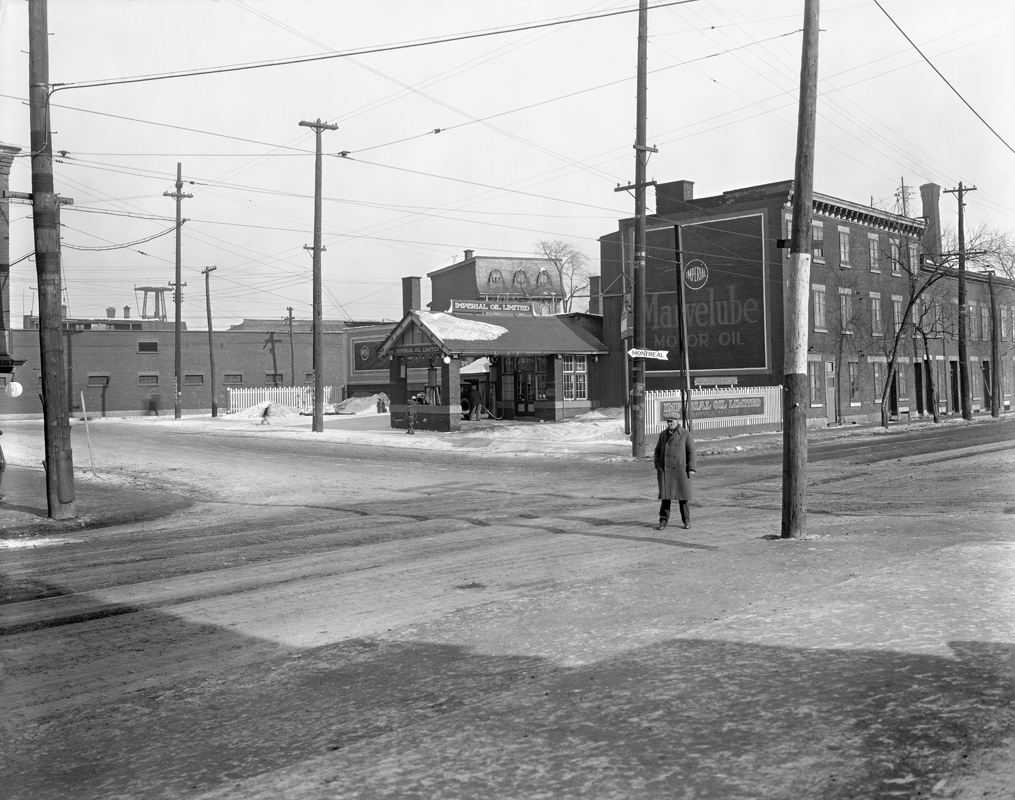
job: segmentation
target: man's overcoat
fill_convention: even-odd
[[[681,426],[674,433],[665,428],[660,434],[655,449],[654,458],[659,487],[659,499],[691,501],[691,482],[687,472],[695,470],[695,449],[692,434]]]

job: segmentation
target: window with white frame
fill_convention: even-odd
[[[868,234],[868,244],[870,267],[870,271],[875,272],[880,272],[880,257],[879,242],[877,234]]]
[[[838,229],[839,241],[839,253],[840,265],[844,267],[850,266],[850,233],[848,228],[840,226]]]
[[[851,289],[847,288],[839,288],[840,306],[840,332],[844,334],[852,334],[853,303],[853,293]]]
[[[991,336],[990,323],[990,308],[985,304],[981,304],[980,309],[981,337],[983,341],[989,341]]]
[[[897,384],[897,393],[899,398],[908,398],[909,391],[908,386],[907,364],[901,363],[896,366]]]
[[[159,386],[159,375],[156,373],[143,373],[138,375],[138,386]]]
[[[900,274],[902,270],[900,245],[899,241],[895,239],[889,239],[890,249],[890,254],[891,270],[893,274]]]
[[[851,361],[847,363],[848,373],[849,400],[851,405],[860,405],[859,364],[855,361]]]
[[[877,336],[883,335],[883,326],[881,310],[881,298],[880,293],[870,293],[871,327],[871,331],[872,335]]]
[[[826,309],[825,286],[821,285],[812,285],[813,317],[813,326],[815,331],[822,332],[826,332]]]
[[[874,403],[880,403],[884,392],[885,384],[885,372],[886,364],[880,361],[873,361],[874,392],[875,394]]]
[[[110,374],[97,374],[89,373],[87,377],[87,386],[108,386],[110,383]]]
[[[980,328],[977,307],[977,303],[969,303],[967,307],[966,320],[966,327],[967,335],[970,340],[977,340]]]
[[[910,273],[915,275],[919,268],[918,246],[916,242],[910,241],[908,243],[909,267]]]
[[[225,373],[223,377],[223,384],[230,385],[243,385],[243,377],[242,373]]]
[[[587,400],[587,357],[582,355],[563,355],[563,368],[564,400]]]
[[[892,296],[893,318],[894,332],[898,333],[902,328],[904,321],[903,298],[900,296]]]
[[[809,361],[807,365],[808,371],[810,406],[824,406],[824,390],[823,367],[823,362]]]
[[[814,259],[820,261],[824,261],[823,228],[822,222],[812,222],[812,250]]]
[[[1000,306],[1000,338],[1005,341],[1008,339],[1011,319],[1009,315],[1012,311],[1006,306]]]
[[[204,384],[204,374],[184,374],[184,385],[190,385],[195,386]]]

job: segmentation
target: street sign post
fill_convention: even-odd
[[[662,360],[669,360],[669,350],[653,350],[632,348],[628,351],[628,355],[632,358],[642,358]]]

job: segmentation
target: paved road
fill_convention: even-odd
[[[1006,796],[1015,728],[1015,539],[1010,426],[974,426],[937,440],[931,453],[894,435],[814,447],[809,541],[770,541],[779,526],[779,452],[704,456],[693,529],[653,532],[650,478],[643,463],[570,458],[512,459],[332,446],[299,447],[279,440],[131,432],[102,458],[131,447],[152,470],[148,480],[187,492],[194,505],[160,521],[68,534],[60,545],[8,551],[1,573],[15,600],[2,606],[4,773],[9,798],[351,797],[820,798]]]

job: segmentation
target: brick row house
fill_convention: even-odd
[[[959,412],[957,276],[952,255],[940,254],[939,186],[922,186],[923,216],[913,218],[814,193],[809,315],[809,421],[812,425],[879,420],[884,402],[890,417],[915,417],[931,413],[932,389],[941,414]],[[679,263],[685,274],[687,340],[692,388],[777,386],[784,375],[783,277],[788,264],[793,186],[792,180],[730,191],[713,197],[695,198],[690,180],[657,185],[657,212],[648,218],[646,241],[646,348],[670,350],[670,361],[647,361],[646,390],[679,389],[681,372],[676,354],[680,335],[676,281]],[[966,272],[969,375],[974,411],[1010,407],[1015,381],[1015,297],[1011,281],[979,271]],[[626,351],[631,345],[630,294],[634,219],[624,219],[615,231],[601,237],[603,336],[611,354],[601,369],[600,399],[605,406],[624,403]],[[999,355],[996,367],[990,355],[995,328]],[[999,391],[993,390],[993,370],[1000,379]]]

